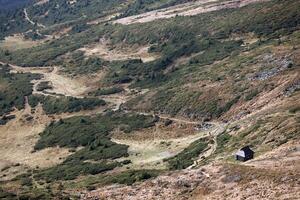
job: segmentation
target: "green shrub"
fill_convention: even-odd
[[[127,150],[129,146],[114,143],[110,139],[110,132],[123,125],[128,126],[128,132],[153,126],[156,121],[152,116],[147,116],[136,114],[116,112],[111,112],[103,115],[99,115],[95,117],[74,117],[57,121],[59,122],[51,123],[40,135],[41,137],[35,145],[35,150],[40,150],[49,147],[55,147],[55,146],[72,148],[79,147],[84,147],[65,159],[66,160],[61,164],[51,168],[44,170],[35,175],[38,178],[51,181],[61,179],[70,180],[75,178],[81,174],[95,174],[110,170],[116,167],[127,163],[112,161],[115,159],[128,156]],[[96,161],[95,163],[88,161]]]
[[[184,169],[188,167],[193,164],[194,160],[193,159],[198,157],[203,151],[203,150],[207,148],[208,144],[209,141],[208,141],[204,139],[199,139],[191,144],[181,152],[173,158],[167,159],[168,164],[170,169],[173,170]]]
[[[300,106],[296,106],[290,109],[289,108],[289,112],[294,114],[300,111]]]
[[[16,195],[12,193],[8,192],[7,192],[0,187],[0,199],[5,199],[12,200],[16,199],[17,200],[18,199]]]
[[[46,96],[40,95],[32,95],[28,97],[29,101],[29,104],[33,107],[37,106],[39,102],[40,103],[42,104],[44,111],[48,114],[57,114],[67,112],[77,112],[81,110],[89,110],[93,109],[98,106],[102,106],[106,105],[106,101],[96,98],[81,98],[83,99],[78,98],[61,96],[61,97]]]
[[[112,87],[110,88],[100,89],[92,93],[93,95],[98,96],[105,95],[109,95],[119,93],[124,91],[124,89],[119,87]]]
[[[32,93],[32,83],[29,82],[34,79],[37,79],[41,76],[34,74],[25,73],[21,73],[13,74],[9,73],[10,67],[8,66],[4,66],[0,64],[0,84],[4,87],[1,87],[0,92],[0,116],[9,113],[15,106],[18,110],[24,108],[25,104],[25,97],[31,95]]]
[[[47,82],[43,81],[44,82],[40,82],[37,86],[37,91],[43,91],[48,89],[52,89],[53,87],[49,84],[51,83]]]
[[[217,150],[215,151],[220,152],[221,152],[225,146],[232,138],[232,136],[227,133],[223,133],[217,136]]]
[[[131,185],[136,182],[142,181],[158,176],[158,171],[152,170],[129,170],[131,171],[126,171],[116,175],[110,178],[105,180],[106,184],[111,183],[115,183],[122,184]]]
[[[259,91],[258,90],[254,90],[252,91],[248,94],[245,96],[245,100],[248,101],[250,101],[251,100],[259,94]]]

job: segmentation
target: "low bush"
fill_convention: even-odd
[[[57,114],[67,112],[77,112],[81,110],[90,110],[98,106],[102,106],[106,105],[106,101],[96,98],[82,98],[82,99],[71,97],[64,97],[66,96],[58,97],[49,96],[37,95],[32,95],[28,97],[29,101],[29,104],[33,107],[37,106],[39,102],[40,103],[42,104],[44,111],[48,114]]]
[[[10,67],[8,66],[4,66],[0,64],[0,82],[1,86],[0,93],[0,116],[9,113],[15,106],[18,110],[24,108],[25,104],[25,97],[31,95],[32,93],[32,86],[31,80],[36,79],[37,79],[41,76],[35,74],[23,73],[17,73],[15,74],[9,73]]]
[[[92,94],[96,96],[107,95],[109,95],[119,93],[124,91],[124,89],[119,87],[112,87],[110,88],[100,89],[93,92]]]
[[[50,84],[49,82],[43,81],[44,82],[40,82],[37,86],[37,91],[43,91],[48,89],[52,89],[53,88]]]
[[[115,143],[110,140],[110,132],[117,128],[126,125],[128,132],[144,128],[147,128],[154,125],[156,121],[152,116],[147,116],[136,114],[116,112],[111,112],[103,115],[99,115],[95,117],[76,117],[60,120],[58,122],[52,123],[40,134],[41,137],[35,146],[35,150],[40,150],[49,147],[55,147],[55,146],[72,148],[83,147],[83,148],[66,158],[66,160],[61,164],[56,166],[39,172],[35,177],[51,181],[61,179],[69,180],[75,178],[81,174],[95,174],[103,172],[124,164],[128,164],[128,162],[125,163],[113,161],[115,159],[128,156],[127,150],[128,146]]]
[[[194,160],[192,159],[196,158],[207,148],[208,144],[209,141],[205,139],[199,139],[191,144],[176,156],[166,160],[168,162],[169,168],[169,169],[174,170],[184,169],[188,167],[193,164]]]
[[[224,148],[227,143],[232,139],[232,136],[227,133],[223,133],[217,136],[217,150],[215,151],[220,152],[224,149]]]

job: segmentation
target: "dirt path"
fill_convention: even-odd
[[[84,52],[86,56],[96,56],[108,61],[128,60],[135,59],[140,59],[144,62],[148,62],[153,61],[160,57],[158,54],[154,53],[150,53],[148,52],[149,46],[136,46],[132,47],[126,46],[115,46],[111,45],[109,40],[102,38],[100,41],[94,44],[91,44],[79,49],[79,50]]]
[[[171,18],[177,16],[191,16],[223,9],[236,8],[242,7],[252,3],[264,2],[270,0],[230,0],[226,1],[212,0],[199,0],[197,1],[191,2],[170,7],[164,9],[160,9],[152,11],[137,15],[127,17],[116,20],[112,23],[118,23],[122,24],[127,25],[135,23],[144,23],[160,19],[166,19]]]
[[[184,137],[179,138],[161,139],[157,139],[155,138],[143,141],[138,141],[123,139],[112,139],[112,141],[121,144],[128,145],[129,147],[128,152],[130,156],[125,159],[131,159],[132,163],[129,168],[138,169],[154,169],[152,168],[165,169],[167,164],[163,162],[163,159],[169,158],[174,156],[180,152],[190,144],[198,139],[202,137],[206,137],[208,133],[204,132],[200,132],[195,135],[191,135]]]
[[[53,88],[54,89],[48,90],[45,91],[47,92],[64,95],[65,96],[70,96],[79,98],[83,97],[83,95],[88,88],[87,86],[81,83],[75,79],[72,79],[68,77],[62,75],[58,73],[58,68],[56,67],[54,67],[51,73],[45,73],[43,74],[44,78],[43,77],[42,81],[46,81],[50,82]]]
[[[29,123],[21,123],[20,120],[24,119],[24,116],[29,115],[31,110],[28,105],[24,111],[18,111],[17,115],[17,119],[0,128],[0,132],[6,133],[2,137],[5,150],[2,162],[11,163],[14,161],[22,163],[26,166],[34,167],[32,165],[45,166],[50,166],[61,161],[56,159],[58,154],[64,157],[70,154],[64,149],[54,148],[41,151],[32,154],[31,151],[38,138],[38,133],[42,132],[49,122],[49,116],[44,115],[41,108],[35,112],[33,122]],[[137,169],[146,169],[151,168],[166,169],[166,165],[162,160],[176,155],[193,142],[203,137],[217,136],[224,128],[224,124],[214,123],[210,129],[200,131],[195,134],[182,136],[178,138],[159,139],[154,136],[160,134],[159,129],[153,130],[153,138],[142,141],[119,139],[111,139],[116,143],[129,145],[129,159],[132,160],[131,167]],[[16,73],[20,72],[27,73],[41,74],[43,78],[33,81],[33,94],[49,95],[51,93],[68,96],[79,97],[84,97],[88,87],[73,79],[60,75],[58,67],[43,67],[25,68],[14,65],[10,65],[11,69],[11,73]],[[111,103],[114,111],[121,109],[121,105],[130,99],[148,91],[146,90],[135,92],[130,90],[127,85],[123,85],[125,91],[121,93],[112,95],[104,96],[103,99]],[[159,114],[157,116],[161,119],[169,119],[173,121],[177,124],[181,124],[191,126],[199,125],[199,121],[193,121],[186,119],[171,117],[167,115]],[[38,84],[44,81],[50,82],[54,89],[45,91],[48,93],[37,91]],[[216,141],[214,145],[205,152],[206,157],[210,155],[216,150]],[[24,148],[12,153],[13,149],[18,148],[14,145],[19,145],[21,142]],[[18,142],[9,148],[5,145],[11,145],[15,137]],[[137,112],[140,114],[154,116],[154,113]],[[44,155],[43,158],[33,158],[34,155]],[[52,155],[55,159],[52,161],[45,161],[45,159],[50,159]],[[65,117],[73,116],[67,114]],[[26,146],[27,142],[30,145]],[[93,114],[91,112],[86,114]]]
[[[161,133],[155,129],[153,129],[152,132],[147,132],[147,134],[153,135],[153,138],[144,140],[124,139],[117,139],[113,138],[112,141],[121,144],[128,145],[129,147],[128,152],[130,156],[125,159],[129,159],[133,162],[129,167],[136,169],[166,169],[166,163],[162,160],[172,157],[176,155],[183,150],[193,142],[201,138],[205,138],[214,136],[215,137],[224,131],[225,125],[220,123],[215,122],[212,127],[206,130],[199,131],[194,134],[176,138],[160,139],[162,138],[154,136]],[[204,154],[199,156],[200,157],[204,155],[207,157],[214,153],[217,145],[215,141],[211,148],[207,149]],[[186,121],[179,120],[178,123],[185,123],[190,124],[190,122]],[[195,166],[198,164],[195,162]],[[189,167],[193,168],[194,166]]]
[[[140,114],[150,116],[157,116],[161,119],[167,119],[171,120],[175,122],[186,124],[192,124],[197,125],[201,122],[197,121],[194,121],[186,119],[173,117],[170,116],[165,114],[156,114],[149,112],[151,113],[143,112],[137,112]]]
[[[195,160],[193,164],[186,169],[192,169],[198,166],[199,163],[206,158],[212,155],[216,150],[218,145],[217,142],[217,136],[224,132],[226,125],[226,124],[219,123],[215,123],[216,128],[213,130],[209,132],[209,137],[213,137],[213,143],[211,144],[209,144],[209,146],[206,151],[198,156],[199,159]]]
[[[38,27],[45,28],[45,26],[44,25],[39,23],[35,23],[35,22],[31,20],[29,16],[26,8],[24,8],[24,12],[25,18],[29,23],[33,25],[37,25]]]
[[[10,113],[17,117],[6,124],[0,127],[0,180],[8,180],[23,172],[28,169],[41,168],[50,167],[62,162],[65,158],[71,154],[67,148],[47,148],[37,152],[33,152],[34,146],[40,137],[39,135],[51,121],[74,116],[93,115],[101,113],[106,108],[97,108],[93,110],[82,111],[74,113],[63,113],[59,115],[49,115],[45,114],[41,105],[38,105],[34,110],[29,106],[27,96],[25,102],[25,108],[22,110],[16,110]],[[84,87],[74,80],[59,74],[57,67],[43,67],[25,68],[14,65],[9,65],[11,69],[10,73],[30,73],[43,75],[43,79],[33,80],[33,93],[38,94],[47,95],[49,94],[37,91],[37,85],[43,81],[50,81],[54,87],[53,90],[48,90],[57,94],[70,95],[77,97],[87,88]],[[6,65],[4,63],[0,62],[0,64]],[[73,88],[78,87],[79,89]]]
[[[39,74],[43,75],[41,79],[34,80],[31,82],[35,85],[33,85],[33,94],[49,95],[56,96],[60,95],[69,96],[80,98],[84,97],[84,93],[89,89],[91,89],[86,85],[89,83],[84,83],[84,80],[74,79],[70,78],[59,73],[59,68],[55,66],[53,67],[22,67],[10,64],[8,65],[12,68],[11,73],[28,73]],[[38,91],[37,90],[38,85],[42,82],[49,82],[53,88],[52,89],[48,89],[42,92]],[[0,64],[6,65],[5,64],[7,63],[0,62]]]

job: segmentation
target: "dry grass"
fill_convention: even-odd
[[[269,0],[246,0],[242,1],[238,0],[229,1],[209,0],[197,0],[199,1],[194,1],[187,3],[166,8],[152,11],[137,15],[123,18],[114,21],[113,23],[118,23],[126,25],[136,23],[144,23],[160,19],[166,19],[171,18],[177,16],[191,16],[223,9],[234,8],[242,7],[252,3],[263,2]]]
[[[148,51],[149,47],[143,47],[135,46],[131,47],[127,46],[119,46],[117,47],[111,46],[110,42],[104,39],[100,39],[99,43],[88,45],[78,50],[84,51],[86,56],[97,56],[105,60],[111,61],[120,60],[140,59],[144,62],[148,62],[156,59],[160,56],[159,55],[152,53],[148,53]]]
[[[154,128],[149,129],[142,132],[136,132],[128,134],[123,133],[115,133],[113,137],[113,141],[120,144],[124,144],[129,146],[128,153],[129,151],[129,157],[125,159],[130,159],[132,163],[129,168],[138,169],[165,169],[167,164],[163,162],[163,159],[169,158],[176,155],[187,147],[193,142],[201,138],[208,137],[213,134],[218,134],[224,130],[223,125],[218,124],[214,124],[213,128],[206,130],[196,131],[194,124],[186,124],[177,122],[173,122],[175,123],[169,127],[163,127],[163,125],[159,125]]]
[[[1,41],[0,43],[0,47],[1,49],[5,49],[13,51],[20,49],[30,48],[36,46],[42,42],[40,41],[35,41],[28,39],[24,39],[24,37],[20,34],[14,34],[16,35],[6,37],[5,40]]]
[[[63,161],[70,153],[67,149],[57,148],[49,148],[42,151],[36,152],[32,152],[34,146],[39,138],[39,133],[43,131],[46,126],[50,123],[51,119],[43,113],[41,106],[37,107],[37,108],[32,114],[31,108],[27,104],[25,109],[20,111],[16,111],[12,114],[16,114],[16,119],[12,120],[4,126],[0,126],[0,157],[1,169],[8,167],[10,167],[9,171],[1,171],[1,179],[9,179],[18,174],[19,173],[23,173],[25,168],[46,167],[53,166]],[[3,176],[4,174],[8,174],[8,176]],[[28,118],[32,116],[32,119]]]

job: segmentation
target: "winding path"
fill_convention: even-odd
[[[27,73],[38,74],[42,75],[42,79],[36,79],[32,81],[33,85],[33,94],[39,94],[47,96],[51,95],[57,97],[61,95],[68,96],[70,96],[78,98],[82,98],[85,96],[83,95],[88,89],[88,87],[82,84],[75,80],[63,75],[59,74],[59,70],[58,67],[54,66],[48,67],[21,67],[16,65],[10,64],[4,62],[0,62],[0,64],[4,65],[8,65],[12,68],[10,72],[11,73]],[[45,90],[45,92],[37,91],[37,86],[42,82],[48,82],[52,84],[53,89]]]
[[[29,23],[33,25],[37,25],[38,27],[45,28],[45,26],[43,24],[37,23],[32,20],[31,20],[29,16],[26,8],[24,8],[24,12],[23,10],[25,17],[25,18]]]

